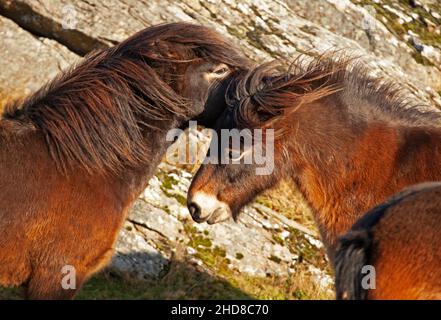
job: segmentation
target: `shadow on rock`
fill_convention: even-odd
[[[113,261],[112,266],[89,280],[78,295],[77,299],[253,299],[253,297],[237,288],[225,280],[208,273],[199,266],[186,261],[176,260],[169,260],[157,253],[136,252],[128,254],[117,254]],[[160,265],[162,269],[158,277],[149,276],[151,270],[157,271]],[[139,273],[139,266],[146,266],[146,271],[144,275]],[[117,260],[118,269],[114,267]],[[121,265],[127,267],[124,271]]]

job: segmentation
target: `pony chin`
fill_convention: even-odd
[[[207,223],[211,225],[214,224],[226,221],[227,220],[232,216],[231,213],[231,212],[228,207],[222,207],[217,209],[210,215],[210,216],[207,221]]]
[[[200,223],[205,221],[210,224],[215,224],[226,220],[232,216],[230,208],[228,204],[224,202],[219,200],[215,195],[208,194],[202,191],[197,191],[191,198],[189,202],[194,204],[200,208],[200,212],[196,218],[192,216],[195,221]]]

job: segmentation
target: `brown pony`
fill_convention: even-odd
[[[256,175],[257,164],[203,164],[196,174],[188,193],[188,207],[195,221],[214,223],[224,220],[231,216],[236,218],[241,208],[252,200],[260,192],[273,186],[283,178],[288,178],[297,186],[312,209],[329,256],[333,260],[337,238],[345,233],[363,213],[407,186],[426,181],[441,180],[441,117],[439,111],[420,108],[407,102],[402,93],[392,84],[370,78],[366,69],[351,59],[322,57],[307,63],[297,60],[289,72],[277,73],[270,65],[263,65],[245,74],[239,74],[228,92],[228,107],[219,119],[215,127],[217,133],[230,128],[271,128],[275,130],[274,143],[274,170],[268,175]]]
[[[0,123],[0,285],[7,286],[25,285],[27,297],[36,299],[57,298],[72,298],[87,278],[108,263],[112,255],[114,243],[129,207],[145,187],[170,143],[165,140],[168,129],[185,126],[186,121],[201,114],[210,91],[214,100],[223,95],[214,84],[225,78],[235,69],[241,68],[248,62],[231,47],[231,43],[209,28],[185,23],[173,23],[150,27],[136,34],[120,44],[108,49],[90,54],[80,64],[59,76],[30,97],[7,108]],[[61,286],[66,266],[74,267],[77,287],[65,289]]]
[[[339,239],[335,261],[337,299],[441,299],[441,183],[426,183],[411,187],[371,210],[355,223],[349,232]],[[368,276],[369,270],[362,271],[364,266],[372,266],[374,271],[369,276],[373,276],[363,289],[363,278]]]

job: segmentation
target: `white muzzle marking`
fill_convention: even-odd
[[[191,200],[192,202],[197,204],[201,208],[200,218],[207,221],[210,224],[212,224],[223,221],[227,219],[231,216],[231,212],[229,206],[224,202],[218,200],[215,196],[204,193],[204,192],[199,191],[194,194]]]

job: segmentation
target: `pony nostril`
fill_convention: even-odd
[[[188,206],[189,211],[191,215],[194,219],[198,219],[200,218],[201,210],[200,206],[194,202],[191,202]]]

